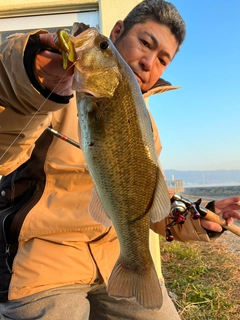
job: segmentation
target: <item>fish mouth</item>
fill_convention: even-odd
[[[82,96],[90,97],[94,98],[98,98],[100,96],[98,94],[94,93],[91,91],[92,92],[83,90],[79,90],[76,92]]]
[[[91,92],[85,91],[80,92],[82,93],[82,95],[86,96],[90,96],[95,97],[95,95]]]
[[[78,89],[77,91],[78,95],[82,96],[80,97],[95,98],[108,98],[112,97],[112,95],[102,94],[98,92],[95,92],[90,90],[82,89],[83,90]]]

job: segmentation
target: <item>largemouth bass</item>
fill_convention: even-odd
[[[77,92],[77,99],[81,146],[91,176],[95,185],[89,207],[89,211],[94,220],[107,226],[114,225],[120,244],[120,255],[112,271],[107,286],[108,294],[116,298],[134,298],[143,308],[156,309],[161,308],[162,302],[161,288],[149,249],[149,233],[150,219],[154,222],[160,221],[169,214],[170,208],[169,194],[160,169],[154,145],[154,140],[150,117],[136,79],[132,71],[107,37],[103,36],[95,28],[90,28],[71,40],[77,59],[75,66],[75,88]]]

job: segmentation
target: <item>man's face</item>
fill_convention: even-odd
[[[152,87],[163,73],[175,55],[178,45],[174,35],[170,32],[169,28],[165,26],[150,20],[149,20],[144,23],[134,25],[122,39],[120,36],[124,28],[123,22],[118,20],[112,31],[110,37],[117,49],[133,71],[141,89],[144,92]]]

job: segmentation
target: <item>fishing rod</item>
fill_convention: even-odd
[[[213,222],[217,223],[224,228],[239,236],[240,236],[240,228],[235,225],[228,225],[225,219],[224,219],[218,215],[204,207],[200,205],[202,198],[194,202],[178,194],[174,193],[171,199],[171,208],[170,212],[169,217],[172,221],[165,227],[166,235],[166,241],[173,241],[173,236],[171,232],[170,227],[178,224],[183,224],[186,220],[188,215],[190,214],[192,219],[196,220],[200,218]],[[234,203],[240,205],[240,202]]]
[[[195,202],[193,202],[186,198],[176,193],[174,193],[171,199],[171,208],[170,212],[169,217],[172,221],[165,227],[166,235],[166,241],[173,241],[173,236],[171,232],[170,227],[178,224],[183,224],[186,220],[190,212],[191,218],[195,220],[202,218],[209,221],[217,223],[224,228],[239,236],[240,236],[240,228],[235,225],[228,225],[225,219],[224,219],[213,212],[200,205],[202,199],[200,199]],[[64,141],[65,141],[81,150],[79,143],[53,129],[50,127],[48,127],[47,130],[57,137]],[[237,204],[240,205],[239,201]]]
[[[48,127],[47,130],[49,131],[55,136],[59,138],[64,141],[65,141],[74,146],[80,149],[81,149],[79,143],[78,143],[65,135],[62,134],[55,130],[50,127]]]

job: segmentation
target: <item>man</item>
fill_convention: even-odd
[[[106,284],[119,252],[119,245],[114,228],[107,228],[92,220],[88,213],[88,206],[93,185],[81,150],[55,137],[47,130],[48,126],[78,141],[78,123],[76,105],[72,90],[73,68],[69,68],[67,74],[62,68],[62,59],[54,40],[54,36],[43,31],[13,36],[1,45],[0,111],[0,174],[4,176],[1,181],[0,190],[1,243],[0,262],[0,310],[2,319],[40,319],[44,320],[71,319],[85,320],[90,319],[139,319],[179,319],[177,312],[166,292],[162,279],[163,303],[161,310],[145,310],[132,300],[119,300],[109,297],[106,292]],[[147,95],[162,90],[157,84],[160,77],[175,55],[184,39],[185,33],[185,23],[173,5],[161,0],[145,0],[133,9],[124,21],[118,21],[113,28],[110,37],[114,44],[133,71],[143,93]],[[172,227],[175,238],[183,240],[198,240],[209,241],[210,231],[223,232],[220,226],[202,221],[194,221],[190,219],[181,227]],[[235,202],[240,201],[240,196],[215,202],[215,210],[232,224],[232,217],[240,219]],[[161,233],[168,219],[151,226],[154,231]],[[161,147],[156,127],[153,122],[156,149],[159,155]]]

